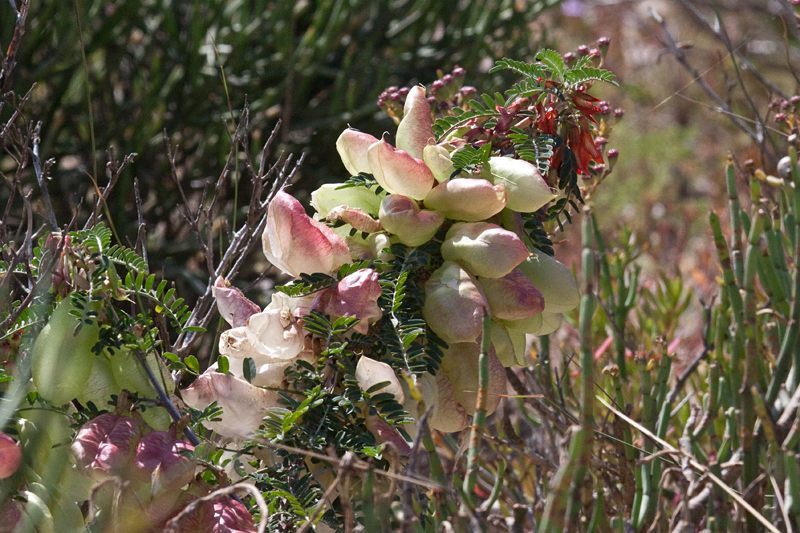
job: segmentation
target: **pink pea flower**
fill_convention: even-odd
[[[477,279],[457,263],[446,260],[443,265],[435,271],[425,284],[425,302],[423,308],[423,314],[428,325],[433,331],[448,343],[474,342],[482,332],[484,314],[489,312],[489,308]]]
[[[83,426],[72,444],[72,449],[75,456],[77,465],[91,477],[98,479],[123,474],[129,467],[131,458],[141,435],[140,428],[131,418],[111,413],[105,413],[88,422]]]
[[[482,287],[493,316],[505,320],[517,320],[529,318],[543,311],[545,306],[545,301],[542,294],[519,268],[515,268],[508,274],[499,278],[490,278],[480,277],[479,281]]]
[[[435,211],[421,210],[416,202],[412,199],[401,195],[393,194],[385,197],[381,203],[380,214],[380,222],[384,229],[397,237],[400,242],[412,247],[419,246],[430,240],[445,220],[444,214]]]
[[[424,203],[426,207],[443,213],[448,219],[471,222],[484,220],[499,213],[506,206],[507,196],[505,185],[501,184],[494,185],[485,179],[479,178],[455,178],[443,182],[434,187],[426,197]]]
[[[424,149],[433,138],[431,107],[427,100],[424,87],[419,86],[412,87],[406,97],[403,117],[398,126],[396,137],[397,148],[406,152],[416,159],[422,159]]]
[[[0,479],[4,479],[9,477],[17,471],[20,465],[22,457],[22,453],[20,447],[11,437],[0,431]]]
[[[277,393],[256,387],[244,380],[227,374],[206,371],[187,388],[180,392],[186,404],[196,409],[204,409],[215,401],[224,410],[220,421],[205,423],[207,427],[224,437],[241,439],[253,435],[260,425],[266,409],[278,405],[278,397]]]
[[[168,431],[155,431],[144,436],[137,445],[133,460],[134,472],[137,478],[145,482],[153,482],[152,493],[157,494],[163,490],[179,489],[190,483],[193,479],[196,465],[195,461],[180,454],[180,452],[193,450],[194,446],[184,441],[178,439]]]
[[[213,295],[216,299],[217,306],[221,316],[234,328],[247,325],[247,321],[252,315],[261,311],[259,306],[244,296],[241,290],[231,285],[229,281],[219,276],[212,288]]]
[[[473,275],[491,278],[498,278],[507,275],[530,255],[528,249],[516,234],[497,225],[484,222],[475,222],[471,223],[455,223],[447,233],[441,248],[443,258],[448,261],[456,261]]]
[[[333,317],[341,317],[352,316],[359,319],[359,323],[354,327],[355,331],[366,334],[369,328],[369,324],[379,319],[383,315],[377,302],[382,290],[378,280],[378,273],[371,269],[362,269],[343,278],[336,286],[321,292],[315,298],[312,308]]]
[[[330,228],[308,217],[300,203],[287,193],[280,191],[270,203],[267,218],[267,224],[262,237],[264,254],[271,263],[290,276],[297,277],[302,273],[310,274],[317,273],[332,273],[344,264],[351,261],[349,250],[344,240]]]
[[[405,151],[393,147],[383,139],[368,147],[368,159],[372,175],[381,186],[392,194],[400,194],[418,200],[423,200],[431,189],[435,181],[433,174],[426,164],[420,159],[414,157]]]

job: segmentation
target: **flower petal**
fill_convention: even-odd
[[[482,291],[476,279],[458,264],[451,261],[445,261],[441,268],[436,270],[425,284],[425,299],[423,313],[428,326],[447,343],[471,342],[476,340],[482,331],[484,314],[490,312]]]
[[[385,197],[381,203],[380,216],[380,222],[384,229],[398,238],[402,243],[413,247],[420,246],[431,239],[445,220],[444,214],[438,212],[420,209],[417,202],[405,196],[393,194]]]
[[[181,451],[190,451],[194,449],[193,445],[178,439],[167,431],[155,431],[144,436],[137,445],[135,454],[133,459],[134,473],[139,480],[146,482],[154,481],[156,486],[152,487],[152,493],[157,493],[163,490],[177,490],[191,482],[194,478],[196,463],[191,459],[180,454]]]
[[[105,413],[86,423],[81,429],[72,444],[72,448],[78,467],[92,477],[101,479],[110,476],[123,474],[128,467],[131,458],[141,435],[139,426],[130,418],[110,413]]]
[[[507,275],[530,255],[525,245],[516,234],[497,225],[484,222],[461,222],[453,225],[447,233],[441,248],[442,256],[446,261],[456,261],[474,275],[490,278],[499,278]]]
[[[378,273],[371,269],[363,269],[344,277],[334,288],[319,292],[312,305],[313,308],[333,317],[339,317],[354,316],[360,320],[354,329],[364,334],[368,333],[369,324],[380,318],[382,314],[377,302],[382,290],[378,280]]]
[[[507,207],[518,212],[534,212],[552,200],[556,197],[552,192],[536,166],[529,162],[508,157],[491,157],[483,170],[488,173],[495,185],[504,184],[507,192]]]
[[[455,398],[453,386],[443,371],[439,370],[434,378],[436,386],[436,400],[433,406],[433,410],[430,416],[430,426],[434,429],[444,432],[456,432],[465,429],[470,423],[469,416],[463,406]]]
[[[331,210],[339,206],[345,206],[361,208],[367,213],[372,216],[377,216],[382,197],[386,195],[385,191],[379,194],[375,192],[375,189],[368,189],[364,187],[352,187],[340,188],[344,184],[338,183],[325,184],[311,193],[311,205],[321,217],[326,217]]]
[[[477,401],[480,346],[476,342],[451,344],[445,351],[440,372],[445,374],[452,386],[455,400],[460,404],[469,415],[474,415]],[[489,380],[485,405],[487,414],[493,413],[497,407],[503,394],[506,394],[507,384],[504,367],[497,358],[493,348],[488,352]]]
[[[580,292],[576,281],[571,271],[564,265],[551,256],[542,252],[537,252],[519,265],[520,270],[525,274],[540,291],[544,299],[544,311],[551,313],[561,313],[569,311],[577,307],[580,302]]]
[[[384,140],[380,140],[369,147],[368,154],[371,172],[378,183],[390,193],[399,194],[410,197],[416,200],[423,200],[431,189],[435,181],[433,174],[421,159],[415,158],[403,150],[396,149]]]
[[[4,479],[9,477],[17,471],[21,463],[22,457],[21,447],[10,437],[0,430],[0,479]]]
[[[491,326],[491,335],[492,345],[499,361],[505,367],[525,367],[528,363],[526,357],[526,333],[520,330],[508,329],[504,323],[498,320],[493,319]]]
[[[327,215],[326,221],[331,222],[340,221],[351,226],[359,232],[374,233],[381,231],[381,224],[373,218],[361,208],[355,208],[344,205],[333,208]]]
[[[518,320],[532,317],[544,310],[545,302],[541,292],[536,288],[528,277],[519,268],[515,268],[508,274],[499,278],[479,278],[482,287],[493,317],[506,320]]]
[[[300,203],[287,193],[280,191],[270,203],[268,211],[267,224],[262,237],[264,254],[271,263],[287,274],[297,278],[302,273],[332,273],[344,264],[352,261],[345,241],[330,228],[308,217]]]
[[[432,128],[432,120],[431,107],[427,100],[424,87],[419,86],[412,87],[406,97],[403,117],[397,128],[396,140],[397,148],[406,151],[414,158],[423,159],[423,150],[430,140],[434,139]]]
[[[245,331],[247,341],[258,354],[260,363],[269,363],[282,362],[295,358],[303,348],[304,331],[298,324],[288,308],[274,309],[267,308],[262,312],[251,316]]]
[[[373,393],[374,394],[386,393],[392,394],[397,402],[402,404],[405,400],[405,396],[400,382],[391,366],[386,363],[375,360],[365,356],[361,356],[357,365],[355,375],[361,389],[366,392],[372,387],[383,382],[389,382],[386,386]]]
[[[507,197],[505,185],[501,184],[495,185],[482,178],[454,178],[437,185],[429,192],[424,201],[426,207],[443,213],[448,219],[472,222],[484,220],[499,213],[506,205]]]
[[[345,167],[352,177],[362,172],[367,173],[371,173],[370,166],[367,155],[367,151],[370,145],[378,141],[374,136],[349,128],[348,127],[339,137],[336,142],[336,147],[339,154]]]
[[[246,325],[248,318],[252,315],[261,311],[259,306],[245,297],[241,290],[231,285],[229,281],[219,276],[212,288],[212,293],[216,300],[217,306],[221,316],[233,327],[238,327]]]
[[[204,409],[216,401],[223,411],[220,421],[203,423],[209,428],[224,437],[235,438],[245,438],[255,433],[260,425],[266,409],[277,406],[279,397],[277,393],[256,387],[243,380],[230,375],[211,371],[202,374],[186,389],[182,390],[181,394],[186,404],[196,409]]]

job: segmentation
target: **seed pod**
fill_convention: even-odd
[[[62,405],[70,401],[81,393],[89,378],[95,357],[91,350],[99,338],[99,326],[95,318],[91,324],[85,323],[76,331],[80,320],[69,312],[75,308],[71,298],[64,298],[57,306],[48,323],[39,334],[31,352],[33,381],[40,395],[54,405]]]

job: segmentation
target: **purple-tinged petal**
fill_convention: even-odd
[[[247,319],[252,315],[261,311],[259,306],[244,296],[241,290],[231,285],[229,281],[219,276],[212,288],[212,293],[216,300],[217,306],[221,316],[234,328],[247,325]]]
[[[483,178],[455,178],[443,182],[434,187],[426,197],[424,203],[427,208],[442,212],[448,219],[471,222],[484,220],[499,213],[506,205],[506,190],[504,185],[494,185]]]
[[[177,439],[168,431],[155,431],[144,436],[139,442],[133,459],[134,473],[139,480],[146,482],[153,482],[152,493],[156,494],[164,490],[179,489],[193,480],[196,464],[194,460],[180,454],[180,452],[193,450],[194,446],[184,441]]]
[[[480,277],[479,281],[483,289],[493,317],[505,320],[517,320],[529,318],[543,311],[546,304],[541,293],[524,273],[519,268],[515,268],[508,274],[499,278],[490,278]]]
[[[507,208],[519,212],[534,212],[557,197],[552,192],[536,166],[529,162],[508,157],[492,157],[484,167],[485,175],[491,178],[495,185],[503,184],[507,192]]]
[[[369,147],[379,140],[373,136],[350,128],[347,128],[339,137],[336,142],[336,147],[339,154],[345,167],[352,177],[362,172],[367,173],[371,173],[370,165],[367,154]]]
[[[88,422],[83,426],[72,444],[72,449],[75,456],[77,465],[90,476],[96,478],[119,475],[125,472],[129,466],[131,458],[141,435],[139,426],[130,418],[110,413],[105,413]]]
[[[445,260],[458,262],[473,275],[491,278],[498,278],[507,275],[530,255],[525,245],[516,234],[497,225],[484,222],[455,223],[447,233],[441,248],[442,256]]]
[[[271,263],[287,274],[297,278],[302,273],[310,274],[317,273],[332,273],[344,264],[352,261],[345,241],[330,228],[308,217],[300,203],[287,193],[280,191],[270,203],[267,218],[267,224],[262,237],[264,254]]]
[[[443,265],[435,271],[425,284],[425,302],[423,308],[423,314],[428,326],[447,343],[474,342],[482,332],[484,314],[490,312],[480,286],[475,278],[458,264],[451,261],[445,261]]]
[[[337,286],[320,292],[315,299],[311,307],[333,317],[341,317],[352,316],[358,318],[359,322],[354,329],[359,332],[366,334],[370,323],[380,318],[382,314],[377,302],[382,290],[378,280],[378,273],[371,269],[362,269],[341,279]]]
[[[419,86],[412,87],[406,97],[403,117],[398,126],[396,137],[397,148],[405,151],[415,158],[422,159],[423,155],[423,150],[430,140],[435,140],[432,128],[432,120],[431,107],[427,100],[424,87]]]
[[[18,444],[10,437],[0,430],[0,479],[4,479],[9,477],[17,471],[20,465],[22,458],[22,453]]]
[[[254,434],[260,425],[266,409],[277,406],[279,397],[277,393],[256,387],[243,380],[230,375],[211,371],[202,374],[186,389],[182,390],[181,394],[186,404],[196,409],[205,409],[214,401],[224,410],[220,420],[204,422],[207,427],[224,437],[235,438],[245,438]]]
[[[431,189],[435,181],[433,174],[421,159],[415,158],[405,151],[394,148],[384,140],[380,140],[369,147],[368,154],[371,171],[377,182],[390,193],[403,195],[418,200],[423,200]]]
[[[397,237],[400,242],[413,247],[420,246],[431,239],[445,220],[445,216],[439,212],[420,209],[416,201],[406,196],[393,194],[385,197],[381,203],[380,216],[380,222],[384,229]]]
[[[408,444],[397,432],[393,427],[377,415],[367,415],[365,423],[366,427],[375,437],[378,444],[382,444],[391,442],[402,455],[409,456],[411,449]]]

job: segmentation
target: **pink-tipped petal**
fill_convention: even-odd
[[[423,200],[431,189],[435,181],[433,174],[421,159],[415,158],[405,151],[393,147],[384,140],[380,140],[369,147],[368,154],[371,172],[378,183],[390,193],[403,195],[418,200]]]
[[[482,287],[493,316],[505,320],[517,320],[529,318],[543,311],[545,304],[542,294],[519,268],[515,268],[508,274],[499,278],[479,278]]]
[[[443,265],[435,271],[425,284],[425,302],[423,308],[423,314],[429,327],[444,340],[449,343],[474,342],[482,332],[484,314],[490,312],[480,286],[475,278],[458,264],[450,261],[445,261]]]
[[[397,148],[406,151],[414,158],[422,159],[425,146],[433,139],[431,107],[427,100],[424,87],[416,86],[411,89],[406,97],[403,117],[398,126],[396,137]]]
[[[499,213],[506,205],[507,196],[505,186],[501,184],[495,185],[482,178],[455,178],[443,182],[434,187],[426,197],[424,202],[426,207],[443,213],[448,219],[471,222],[484,220]]]
[[[439,212],[420,209],[417,202],[408,197],[394,194],[385,197],[381,203],[380,214],[380,222],[384,229],[398,238],[401,243],[414,247],[422,245],[433,237],[446,218]]]
[[[212,288],[212,293],[216,300],[217,306],[221,316],[227,322],[233,327],[240,327],[246,325],[248,318],[254,314],[261,311],[259,306],[245,297],[241,290],[231,285],[229,281],[219,276]]]
[[[376,440],[379,444],[383,444],[391,442],[402,455],[409,456],[411,449],[408,444],[397,432],[393,427],[377,415],[367,415],[365,423],[367,429],[375,436]]]
[[[368,148],[378,140],[373,136],[350,128],[347,128],[339,137],[336,142],[336,147],[344,165],[348,172],[353,176],[357,175],[362,172],[367,173],[371,173],[369,160],[367,154]]]
[[[262,237],[264,254],[271,263],[287,274],[297,278],[302,273],[310,274],[317,273],[332,273],[344,264],[350,262],[351,258],[345,241],[330,228],[308,217],[300,203],[287,193],[280,191],[270,203],[267,218],[267,224]]]
[[[497,225],[484,222],[456,223],[448,231],[441,248],[442,256],[445,260],[458,262],[473,275],[491,278],[498,278],[507,275],[530,255],[525,245],[516,234]]]

